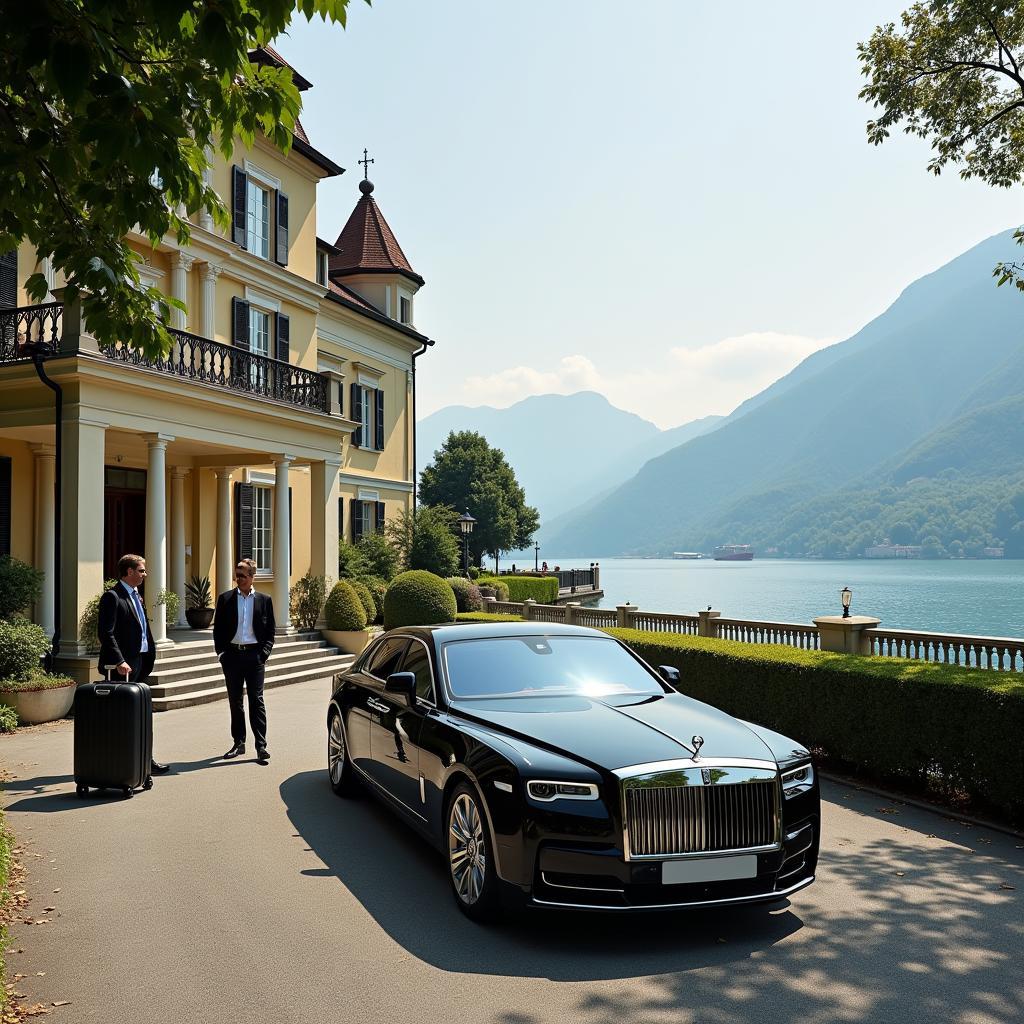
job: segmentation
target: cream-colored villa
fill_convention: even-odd
[[[0,257],[0,549],[45,571],[45,590],[34,616],[50,632],[59,623],[61,668],[84,680],[91,674],[78,624],[85,606],[126,550],[146,555],[149,571],[146,598],[158,646],[170,645],[168,624],[157,594],[166,587],[183,597],[186,579],[209,574],[215,594],[233,586],[232,567],[239,557],[253,557],[259,565],[258,586],[273,594],[279,627],[288,630],[288,586],[306,572],[336,577],[338,537],[359,538],[414,501],[413,417],[415,360],[432,343],[413,327],[415,295],[424,281],[411,267],[364,179],[354,210],[333,245],[317,237],[317,186],[343,169],[312,146],[299,124],[287,157],[264,140],[215,165],[212,182],[233,214],[231,231],[223,235],[206,214],[194,215],[191,241],[185,248],[168,239],[154,251],[142,236],[129,240],[146,261],[139,275],[187,304],[187,312],[172,311],[174,349],[164,361],[149,360],[127,344],[101,350],[75,307],[63,304],[61,282],[28,244]],[[59,480],[55,480],[55,392],[41,381],[25,343],[40,338],[54,343],[55,353],[41,365],[62,399],[62,453]],[[23,283],[40,268],[51,283],[52,301],[27,307]],[[60,542],[57,556],[55,482],[60,484]],[[269,48],[257,57],[283,63]],[[61,593],[55,613],[56,559]],[[310,85],[295,72],[300,90]]]

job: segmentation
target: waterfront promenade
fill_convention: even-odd
[[[13,925],[9,972],[28,1001],[45,1003],[51,1024],[267,1024],[313,1024],[340,1019],[385,1024],[456,1019],[470,1024],[622,1024],[791,1021],[1009,1024],[1024,1017],[1024,937],[1019,929],[1024,878],[1024,839],[977,828],[827,781],[823,788],[823,842],[818,881],[786,906],[633,917],[533,914],[506,926],[483,928],[466,921],[451,902],[443,861],[376,800],[339,801],[325,782],[324,711],[330,688],[326,679],[267,692],[275,758],[267,765],[216,758],[225,746],[224,706],[208,705],[166,713],[157,720],[157,743],[175,770],[132,801],[74,798],[71,722],[0,737],[0,759],[12,776],[3,795],[10,824],[23,847],[30,922]]]

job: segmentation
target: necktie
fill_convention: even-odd
[[[133,588],[132,594],[135,611],[139,620],[139,624],[145,636],[145,614],[142,605],[140,596],[137,590]]]

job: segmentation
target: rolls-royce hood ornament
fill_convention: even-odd
[[[699,759],[700,750],[704,743],[704,738],[699,735],[694,735],[691,740],[691,743],[693,747],[693,760],[695,761]]]

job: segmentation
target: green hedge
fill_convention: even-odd
[[[557,598],[559,590],[557,577],[502,576],[498,577],[481,575],[477,581],[478,585],[494,585],[493,581],[499,580],[508,587],[509,595],[508,600],[514,602],[522,602],[529,598],[543,604],[554,604]]]
[[[457,612],[457,622],[481,623],[490,622],[519,622],[524,621],[521,616],[501,613],[471,612]]]
[[[410,625],[427,625],[452,622],[456,621],[457,607],[454,592],[445,580],[425,570],[412,570],[401,574],[389,585],[384,602],[384,629]]]
[[[670,664],[680,669],[680,691],[732,714],[794,737],[833,764],[954,799],[967,797],[1008,814],[1013,821],[1024,817],[1024,676],[894,658],[873,658],[624,629],[608,629],[651,665]]]

